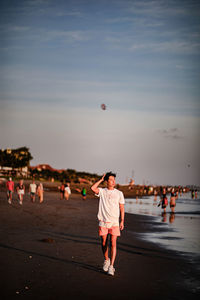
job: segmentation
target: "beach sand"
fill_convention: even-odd
[[[167,250],[143,240],[138,239],[139,233],[151,231],[151,217],[125,214],[125,228],[118,240],[118,251],[115,266],[116,272],[114,277],[109,276],[102,271],[103,258],[98,235],[98,223],[97,219],[98,199],[90,195],[86,201],[81,200],[81,194],[71,194],[69,201],[59,199],[59,192],[53,191],[44,193],[44,200],[42,204],[30,202],[30,196],[26,194],[23,206],[18,205],[15,194],[12,206],[8,204],[5,195],[5,191],[0,191],[0,275],[0,293],[1,299],[58,299],[72,299],[81,297],[88,299],[197,299],[199,294],[193,281],[197,276],[194,266],[176,252]]]

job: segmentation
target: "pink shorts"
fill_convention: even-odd
[[[120,236],[120,231],[119,226],[114,226],[110,228],[106,228],[106,227],[99,226],[99,236],[101,236],[109,234],[117,236]]]

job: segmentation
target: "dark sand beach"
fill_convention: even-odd
[[[72,194],[69,201],[59,199],[59,192],[53,191],[45,191],[43,204],[31,203],[27,193],[22,207],[18,204],[15,193],[13,204],[9,205],[6,200],[5,191],[0,191],[0,264],[1,268],[0,289],[0,299],[72,299],[82,297],[87,299],[199,299],[199,291],[195,282],[199,278],[195,266],[189,262],[177,252],[168,250],[138,238],[140,233],[151,231],[151,217],[125,214],[125,228],[118,240],[118,251],[115,266],[116,272],[114,277],[109,276],[102,271],[103,259],[98,234],[98,224],[97,219],[98,199],[89,194],[87,201],[82,200],[80,194]]]

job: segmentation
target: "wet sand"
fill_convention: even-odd
[[[125,228],[118,240],[118,251],[115,266],[116,272],[114,277],[109,276],[102,271],[103,256],[101,251],[99,238],[97,234],[98,226],[97,218],[98,200],[90,195],[84,202],[79,194],[72,194],[69,201],[59,199],[59,192],[45,192],[43,204],[31,203],[29,195],[25,196],[24,205],[20,206],[16,199],[11,206],[6,201],[4,192],[0,192],[0,264],[1,268],[0,289],[1,299],[72,299],[80,297],[88,299],[199,299],[199,292],[193,279],[199,278],[196,269],[187,261],[176,252],[167,250],[149,242],[138,239],[140,233],[151,231],[151,217],[126,214],[125,219]]]

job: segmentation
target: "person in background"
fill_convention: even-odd
[[[129,184],[128,189],[131,190],[134,188],[135,181],[131,178]]]
[[[124,209],[124,197],[123,193],[115,188],[115,179],[116,175],[111,172],[107,172],[109,173],[104,174],[101,179],[92,185],[91,189],[95,194],[95,195],[99,197],[99,208],[98,212],[99,228],[99,235],[101,238],[101,242],[102,250],[104,258],[103,269],[106,272],[110,275],[114,276],[115,271],[114,264],[116,256],[117,248],[117,237],[120,236],[120,230],[124,230],[124,218],[125,214]],[[109,259],[108,236],[111,235],[111,256]],[[99,185],[105,180],[107,184],[107,188],[99,188]],[[121,217],[120,224],[119,221],[119,217]]]
[[[168,200],[166,194],[166,189],[167,188],[163,187],[162,192],[160,203],[157,205],[160,206],[161,205],[162,210],[163,208],[163,213],[166,213],[166,208],[168,204]]]
[[[65,185],[63,181],[62,180],[61,184],[62,185],[57,188],[60,190],[60,200],[63,200],[65,195]]]
[[[195,195],[195,191],[193,190],[192,189],[191,194],[192,199],[194,199]]]
[[[85,187],[84,186],[81,192],[82,198],[84,200],[86,200],[86,194],[87,192]]]
[[[40,182],[37,188],[37,194],[39,198],[39,203],[42,203],[43,201],[43,192],[44,194],[43,184],[41,183]]]
[[[23,203],[23,199],[25,192],[25,185],[23,184],[23,180],[21,179],[17,185],[16,189],[17,191],[19,203],[21,206]]]
[[[14,181],[13,183],[11,176],[7,182],[6,181],[7,195],[7,199],[9,204],[12,204],[12,195],[14,191]]]
[[[176,195],[175,190],[173,187],[171,193],[170,204],[171,212],[174,213],[175,212],[176,200]]]
[[[65,185],[64,192],[64,196],[66,200],[69,200],[69,197],[71,193],[70,184],[68,181]]]
[[[154,191],[154,201],[157,201],[157,197],[158,193],[156,189]]]
[[[29,186],[29,191],[32,203],[33,202],[35,202],[35,198],[37,189],[37,186],[35,182],[35,180],[34,178],[32,182]]]

